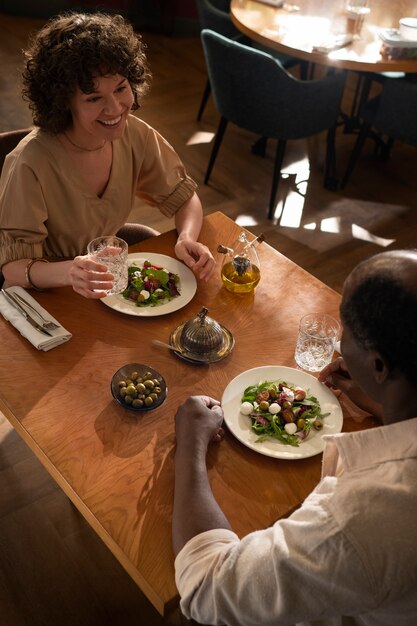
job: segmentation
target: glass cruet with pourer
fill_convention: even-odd
[[[224,255],[221,271],[221,277],[226,289],[233,293],[252,293],[260,280],[260,263],[256,248],[265,239],[263,234],[250,241],[246,232],[241,232],[233,248],[226,247],[222,245],[218,246],[217,251]]]

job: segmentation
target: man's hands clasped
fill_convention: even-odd
[[[175,417],[175,430],[178,445],[182,445],[191,446],[193,450],[196,446],[201,447],[206,450],[208,446],[211,442],[217,442],[222,440],[224,436],[224,431],[222,427],[223,419],[223,411],[218,401],[208,396],[191,396],[178,408]]]

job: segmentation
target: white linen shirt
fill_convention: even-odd
[[[297,511],[288,518],[280,520],[268,529],[252,533],[240,540],[236,534],[224,529],[211,530],[193,537],[181,550],[175,561],[177,587],[181,596],[181,608],[184,614],[202,624],[240,626],[287,626],[291,624],[333,626],[417,626],[417,418],[405,421],[358,432],[327,435],[323,461],[322,480]]]

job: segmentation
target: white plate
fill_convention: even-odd
[[[241,443],[255,451],[267,456],[283,459],[300,459],[310,457],[321,453],[324,448],[323,435],[337,433],[342,430],[343,420],[342,410],[339,402],[332,392],[324,385],[311,375],[297,369],[280,366],[264,366],[247,370],[236,377],[229,383],[224,391],[221,403],[223,408],[225,422],[229,429]],[[258,435],[252,431],[250,418],[240,413],[241,398],[245,389],[251,385],[256,385],[265,380],[273,381],[283,379],[290,384],[304,388],[317,398],[323,413],[331,413],[323,419],[324,425],[322,431],[311,430],[309,436],[296,447],[284,444],[272,438],[262,442],[256,443]]]
[[[153,264],[158,265],[168,270],[172,273],[179,275],[180,283],[180,295],[167,303],[152,307],[139,307],[119,294],[107,296],[102,299],[102,302],[114,310],[130,315],[148,317],[164,315],[180,309],[190,302],[194,296],[197,288],[196,278],[190,269],[178,260],[168,256],[151,252],[140,252],[128,254],[128,265],[136,264],[141,267],[146,260]]]
[[[403,38],[401,34],[399,29],[387,28],[388,29],[383,29],[377,32],[379,36],[383,42],[392,47],[409,48],[413,48],[417,47],[417,41]]]

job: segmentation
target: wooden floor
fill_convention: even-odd
[[[345,276],[357,262],[386,248],[415,247],[417,230],[417,150],[395,143],[390,161],[382,162],[375,158],[370,141],[365,147],[360,164],[344,193],[327,191],[322,188],[324,148],[323,138],[294,142],[288,146],[276,217],[272,223],[266,219],[275,145],[271,141],[265,158],[255,156],[249,151],[255,136],[234,127],[228,128],[209,186],[202,184],[218,116],[211,99],[201,123],[196,122],[196,114],[206,78],[205,66],[198,38],[171,38],[144,33],[154,77],[153,89],[140,110],[140,115],[159,130],[177,149],[191,174],[200,185],[199,192],[206,213],[221,210],[254,233],[264,232],[268,243],[337,290],[341,290]],[[179,623],[178,613],[162,620],[6,421],[0,416],[0,580],[0,621],[3,626],[148,626]],[[0,13],[0,131],[30,126],[30,115],[19,94],[20,53],[30,31],[40,25],[41,21],[7,16]],[[153,209],[141,206],[134,210],[133,217],[163,231],[173,228],[173,223]],[[337,139],[338,171],[342,173],[354,141],[354,136],[340,133]],[[344,106],[348,110],[355,76],[350,76]]]

